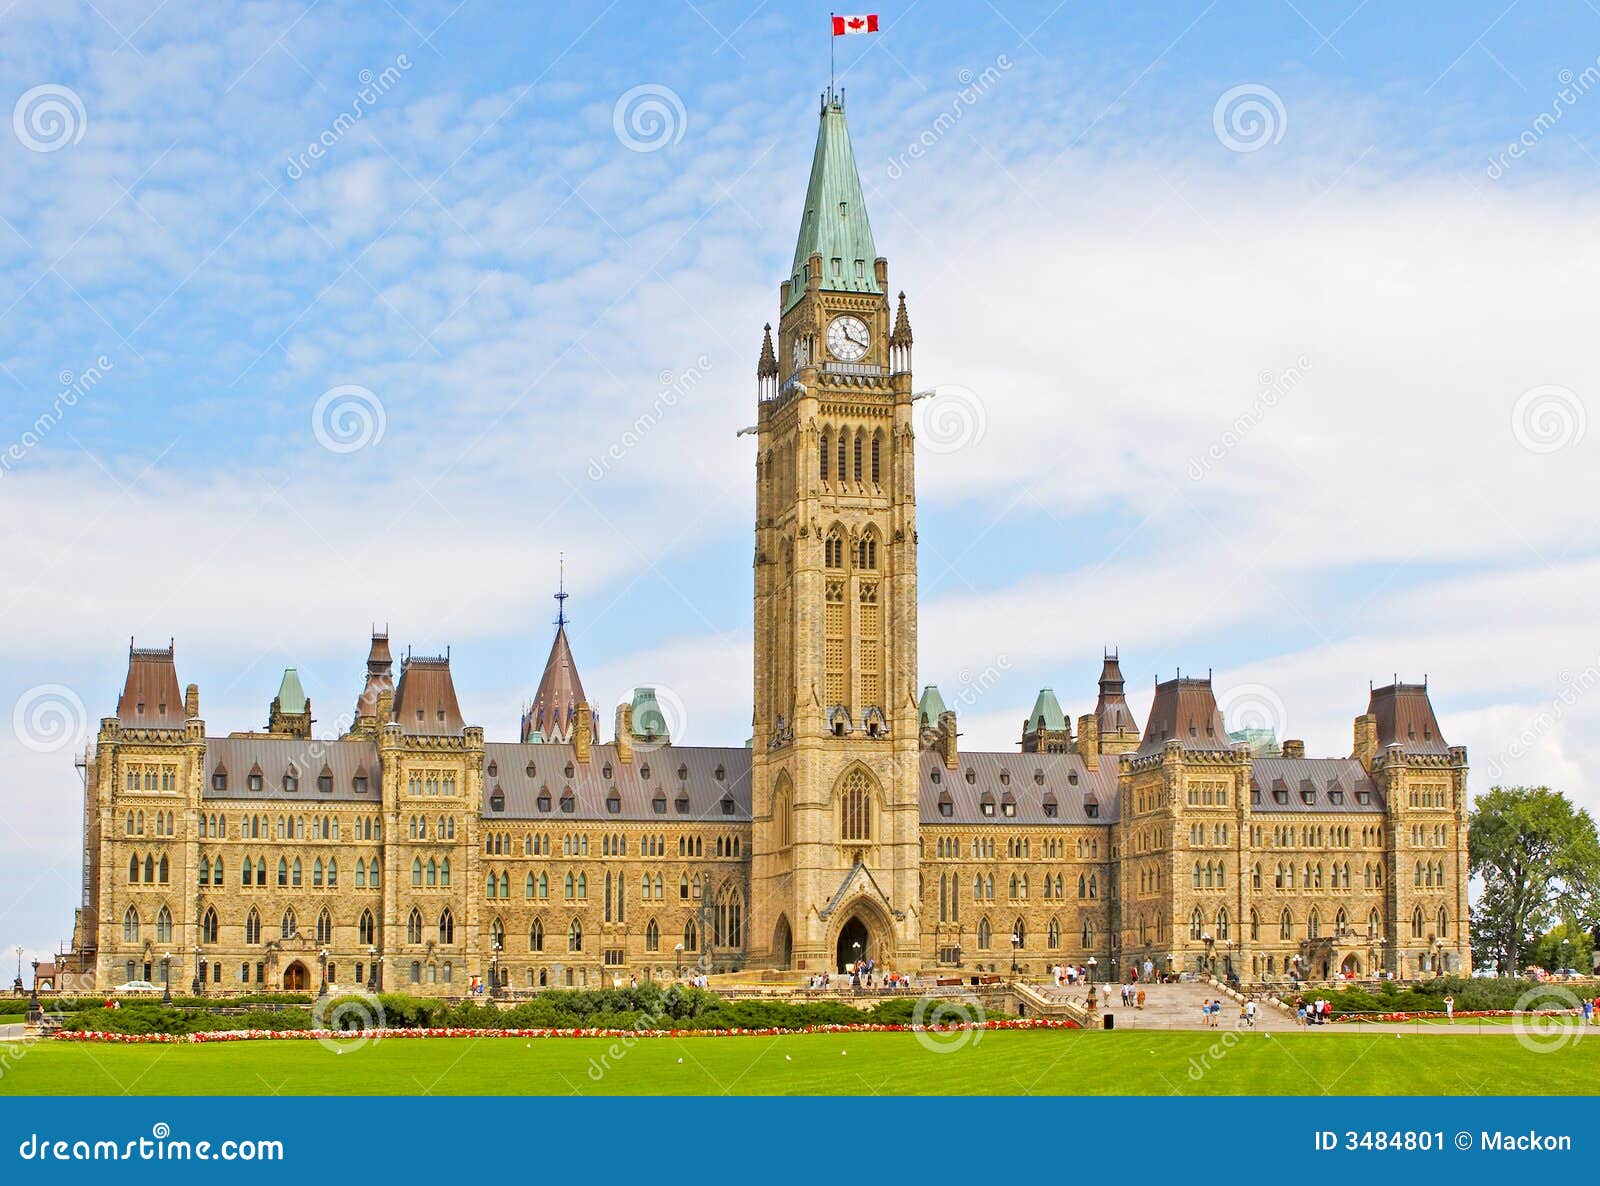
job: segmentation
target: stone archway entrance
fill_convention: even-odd
[[[777,968],[788,969],[793,966],[793,939],[792,930],[786,915],[782,915],[779,919],[775,931],[772,948],[772,955]]]
[[[872,950],[869,929],[858,915],[852,915],[841,929],[837,940],[835,966],[838,971],[848,972],[857,961],[878,959]]]
[[[1341,964],[1341,973],[1347,976],[1360,977],[1362,970],[1360,958],[1353,953],[1346,956]]]
[[[303,963],[296,961],[286,968],[283,975],[283,987],[285,991],[306,991],[309,986],[309,972]]]

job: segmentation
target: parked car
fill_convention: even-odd
[[[112,993],[120,993],[160,992],[160,987],[148,981],[139,980],[137,981],[130,981],[113,987]]]

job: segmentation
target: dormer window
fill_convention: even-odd
[[[621,800],[615,788],[612,788],[611,793],[607,796],[606,805],[608,813],[613,815],[620,814],[621,810]]]
[[[283,790],[287,793],[296,793],[298,790],[298,777],[294,767],[291,766],[286,772],[283,777]]]
[[[1058,805],[1052,798],[1043,802],[1043,813],[1048,818],[1057,818],[1058,814]]]
[[[647,781],[650,777],[650,767],[647,762],[640,767],[640,778]]]
[[[724,766],[720,764],[714,769],[714,779],[719,782],[725,781],[726,775],[726,771]]]
[[[566,763],[564,770],[565,778],[573,778],[575,769],[573,763],[570,761]]]
[[[1000,783],[1005,786],[1010,786],[1011,779],[1009,771],[1004,769],[1000,772],[999,779]]]
[[[1033,779],[1036,785],[1043,786],[1045,782],[1045,777],[1042,769],[1036,769],[1033,776]]]
[[[953,804],[947,799],[942,799],[939,803],[939,812],[941,816],[948,818],[953,816]]]
[[[654,813],[658,815],[665,815],[667,811],[667,802],[665,796],[658,790],[657,794],[652,800],[652,808]]]
[[[1068,781],[1070,785],[1078,786],[1079,780],[1079,774],[1075,769],[1068,772]]]
[[[976,780],[975,771],[969,766],[965,772],[966,782],[970,785],[974,785]]]
[[[486,768],[486,772],[489,777],[497,777],[498,771],[497,762],[491,760]]]
[[[935,784],[938,784],[942,781],[941,770],[935,769],[930,772],[930,781]]]
[[[356,774],[352,780],[352,789],[355,794],[366,794],[368,790],[368,777],[364,774]]]
[[[490,802],[491,810],[495,812],[503,812],[505,805],[505,801],[503,792],[500,786],[496,785],[491,793]]]
[[[1092,819],[1099,818],[1100,812],[1100,806],[1097,801],[1091,800],[1085,802],[1085,809],[1086,817]]]
[[[215,792],[225,792],[227,788],[227,772],[224,766],[219,764],[213,772],[212,779],[212,787]]]
[[[1002,814],[1008,817],[1015,817],[1016,813],[1016,806],[1014,802],[1008,801],[1002,804]]]
[[[1371,798],[1370,792],[1365,790],[1358,790],[1356,793],[1358,803],[1365,805],[1369,803]]]
[[[248,778],[248,785],[250,791],[257,792],[263,791],[263,776],[257,771],[253,771]]]
[[[731,816],[735,814],[735,803],[731,796],[726,796],[721,800],[722,814],[725,816]]]
[[[685,781],[688,776],[688,770],[686,765],[680,764],[677,770],[677,776],[680,781]]]
[[[610,780],[613,776],[613,769],[610,763],[608,761],[602,768],[602,777],[607,780]]]
[[[526,776],[531,779],[536,776],[536,769],[534,763],[530,761],[526,767],[525,772]]]
[[[563,813],[572,814],[575,809],[575,801],[572,790],[569,786],[568,788],[564,788],[560,801],[560,809]]]
[[[690,802],[687,795],[681,794],[674,800],[674,807],[677,814],[681,815],[685,815],[689,814],[690,808]]]
[[[541,788],[540,792],[536,800],[537,809],[542,813],[548,813],[551,809],[551,798],[547,788]]]

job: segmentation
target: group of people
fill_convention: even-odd
[[[847,970],[850,989],[860,991],[877,988],[895,991],[915,988],[915,977],[888,969],[877,970],[874,959],[859,960]],[[829,971],[812,974],[808,981],[808,988],[819,990],[842,987],[843,972],[836,974]]]
[[[1309,1002],[1303,997],[1297,995],[1295,1002],[1296,1026],[1324,1025],[1332,1022],[1332,1003],[1325,998],[1318,998]],[[1447,1009],[1453,1009],[1453,998],[1447,1002]]]

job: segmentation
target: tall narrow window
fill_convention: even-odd
[[[858,657],[860,677],[860,703],[863,708],[883,706],[881,679],[880,615],[878,601],[878,587],[876,582],[863,582],[860,587],[858,614]],[[875,550],[875,542],[869,537],[861,542],[864,557],[869,546]]]
[[[821,435],[819,455],[819,467],[820,477],[824,482],[829,479],[830,463],[830,434],[825,430]]]
[[[847,841],[866,841],[871,839],[872,790],[870,780],[866,773],[858,768],[850,772],[845,778],[842,799],[842,838]]]
[[[874,486],[881,485],[881,433],[875,432],[871,440],[870,472],[871,480]]]

